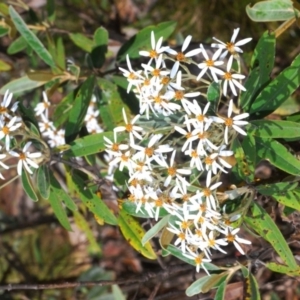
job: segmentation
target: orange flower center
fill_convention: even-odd
[[[185,56],[184,53],[180,52],[176,55],[176,60],[179,61],[184,61],[185,60]]]
[[[172,167],[169,167],[168,169],[168,173],[170,176],[174,176],[176,173],[176,168]]]
[[[161,84],[166,85],[170,82],[170,78],[166,76],[161,79]]]
[[[119,149],[119,144],[115,143],[113,143],[112,148],[113,151],[118,151]]]
[[[234,53],[235,52],[234,49],[234,43],[228,42],[226,44],[226,48],[230,53]]]
[[[154,151],[154,149],[152,148],[145,148],[145,152],[146,156],[151,157],[153,155]]]
[[[184,95],[182,91],[176,91],[175,93],[175,97],[174,95],[175,100],[179,100],[183,99]]]
[[[225,74],[223,76],[224,79],[227,80],[232,80],[232,74],[229,72],[225,72]]]
[[[125,128],[127,132],[131,132],[133,128],[133,125],[131,124],[126,124]]]
[[[2,129],[2,130],[5,135],[8,135],[10,131],[8,127],[6,126],[5,125]]]
[[[227,118],[225,121],[225,125],[229,127],[231,127],[233,124],[233,119],[231,118]]]
[[[158,55],[158,53],[154,50],[150,50],[149,53],[150,58],[156,58]]]
[[[229,242],[233,242],[235,240],[235,236],[231,234],[228,234],[226,237]]]
[[[208,67],[214,66],[214,61],[210,59],[208,60],[205,61],[205,62]]]
[[[160,69],[155,69],[152,71],[152,75],[155,77],[158,77],[160,74]]]

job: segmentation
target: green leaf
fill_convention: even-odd
[[[112,284],[112,290],[114,298],[115,299],[121,300],[125,300],[127,299],[125,295],[124,295],[122,291],[119,287],[119,286],[114,284],[113,286]]]
[[[243,161],[245,165],[247,172],[248,179],[252,182],[254,181],[255,169],[257,164],[256,155],[256,150],[255,138],[252,136],[248,134],[243,140],[242,142],[242,146],[244,153],[244,157]]]
[[[66,142],[69,143],[75,139],[81,128],[90,102],[93,94],[95,80],[94,76],[90,76],[81,86],[75,98],[74,102],[70,111],[68,115],[68,120],[65,127],[65,134]]]
[[[141,208],[138,212],[136,212],[136,208],[137,206],[135,203],[128,201],[125,200],[122,204],[122,209],[128,213],[129,215],[141,218],[149,218],[149,215],[146,210],[142,207]],[[170,214],[163,208],[161,208],[159,212],[159,216],[160,218]]]
[[[61,70],[65,70],[66,66],[65,67],[66,61],[65,54],[65,50],[63,42],[63,39],[60,37],[58,37],[56,44],[56,56],[55,60],[57,65]]]
[[[262,237],[270,243],[286,265],[292,268],[297,268],[297,264],[291,251],[286,241],[281,232],[277,226],[267,212],[260,206],[254,201],[251,206],[249,215],[245,216],[244,219],[247,225],[253,229]]]
[[[92,230],[91,229],[89,223],[87,222],[85,217],[78,211],[77,211],[75,212],[74,213],[74,220],[77,226],[83,231],[85,235],[88,240],[89,244],[90,244],[89,251],[90,252],[94,254],[101,254],[102,251],[101,250],[100,246],[95,237]]]
[[[268,196],[272,196],[275,194],[285,193],[285,192],[294,190],[298,185],[298,183],[296,182],[278,182],[280,183],[269,184],[256,186],[255,188],[260,194]]]
[[[300,85],[300,77],[299,73],[300,63],[300,53],[294,60],[291,65],[284,70],[272,81],[262,90],[253,103],[250,108],[249,112],[252,116],[252,119],[257,118],[258,119],[268,115],[278,108]]]
[[[291,268],[287,266],[278,264],[279,263],[270,262],[268,263],[266,263],[266,267],[271,270],[275,272],[282,273],[288,276],[294,276],[299,277],[300,275],[300,269],[299,265],[297,268]]]
[[[251,121],[249,125],[247,125],[246,130],[248,135],[251,135],[264,138],[296,138],[300,137],[300,128],[299,123],[294,122],[290,121],[278,120],[254,120],[256,121]]]
[[[103,65],[105,61],[105,56],[107,52],[108,38],[108,34],[107,30],[102,27],[100,27],[95,31],[94,36],[94,44],[95,46],[93,47],[90,55],[92,63],[94,68],[101,68]]]
[[[30,198],[34,201],[38,201],[38,197],[34,189],[32,182],[28,173],[23,169],[22,172],[21,178],[23,187],[26,193],[29,197]]]
[[[48,199],[49,198],[50,190],[50,182],[49,173],[49,169],[46,165],[42,165],[38,168],[37,173],[37,179],[36,177],[37,183],[37,187],[40,194],[44,199]]]
[[[76,193],[78,198],[82,201],[89,210],[99,218],[104,220],[107,224],[115,225],[119,224],[115,216],[101,199],[95,194],[90,190],[85,187],[84,180],[77,174],[73,173],[73,174],[69,176],[69,178],[72,182]]]
[[[257,156],[261,158],[261,159],[265,159],[269,161],[273,165],[278,168],[292,175],[299,175],[300,171],[300,161],[290,153],[287,150],[283,145],[278,142],[274,140],[255,137],[257,153]]]
[[[239,140],[235,139],[232,144],[232,148],[237,164],[234,166],[232,170],[239,178],[248,182],[252,182],[254,178],[254,166],[250,159],[249,155],[249,153],[247,157],[242,146]],[[255,152],[254,149],[250,149],[254,152]]]
[[[118,92],[117,86],[110,81],[100,77],[97,81],[98,85],[100,88],[100,114],[103,122],[107,129],[107,130],[112,131],[116,127],[124,124],[122,112],[122,107],[126,107],[121,98]]]
[[[249,290],[251,291],[250,294],[250,300],[259,300],[261,299],[259,289],[259,287],[255,277],[250,273],[249,276],[250,283],[250,287]]]
[[[55,66],[53,59],[48,51],[34,33],[28,28],[26,24],[21,17],[15,10],[11,5],[9,8],[9,12],[12,20],[17,29],[26,41],[28,44],[37,54],[43,61],[51,67]]]
[[[6,35],[7,35],[8,31],[8,28],[7,28],[0,26],[0,37],[2,37]]]
[[[27,74],[28,78],[31,80],[39,82],[39,81],[44,82],[48,82],[58,77],[50,71],[29,71]]]
[[[50,22],[54,22],[56,16],[55,7],[55,0],[47,0],[47,6],[46,4],[48,19]]]
[[[299,186],[297,182],[282,182],[278,183],[266,185],[263,185],[255,187],[255,188],[260,194],[270,196],[280,203],[286,206],[293,208],[297,210],[300,210],[300,189],[296,187]]]
[[[218,287],[217,291],[215,295],[214,300],[224,300],[227,283],[227,281],[223,281]]]
[[[99,133],[86,136],[82,138],[79,138],[75,140],[70,143],[70,149],[64,153],[65,158],[66,157],[76,157],[89,155],[99,153],[105,150],[105,142],[103,138],[104,137],[106,137],[112,141],[114,140],[114,134],[111,132],[102,132],[104,133]],[[118,138],[120,141],[123,135],[119,135]]]
[[[212,82],[209,86],[207,92],[207,99],[210,103],[210,110],[214,111],[212,112],[217,112],[219,102],[220,98],[220,84],[215,82]]]
[[[205,276],[200,278],[191,284],[186,290],[186,296],[191,297],[200,293],[205,293],[212,289],[213,288],[218,286],[222,283],[219,282],[225,281],[228,275],[228,271],[218,274],[213,274],[209,276]]]
[[[118,223],[121,231],[126,240],[127,240],[132,247],[144,256],[148,258],[149,259],[156,259],[157,257],[150,243],[148,241],[144,246],[141,241],[145,233],[144,229],[141,226],[133,217],[128,214],[122,209],[121,209],[119,213]]]
[[[43,81],[34,81],[29,79],[27,75],[22,77],[11,81],[5,85],[0,89],[0,94],[3,95],[4,95],[7,90],[8,90],[14,94],[18,94],[22,92],[32,90],[37,88],[45,84],[46,82],[47,81],[41,82]]]
[[[169,22],[164,22],[159,24],[155,26],[151,25],[143,29],[137,34],[134,36],[121,47],[117,55],[117,62],[125,61],[127,53],[131,58],[135,58],[139,57],[139,50],[151,49],[151,31],[154,31],[156,42],[161,37],[167,39],[174,31],[176,26],[176,22],[172,21],[167,21]]]
[[[246,6],[246,11],[249,17],[252,21],[259,22],[264,22],[283,21],[287,20],[293,17],[295,17],[295,13],[292,2],[289,0],[272,0],[268,1],[262,1],[255,3],[252,7],[249,5]]]
[[[168,215],[164,217],[149,230],[146,232],[141,241],[144,246],[150,239],[151,239],[160,231],[167,225],[170,217],[169,215]]]
[[[275,38],[275,34],[268,31],[263,34],[258,43],[254,51],[251,61],[251,71],[245,83],[246,91],[241,93],[241,106],[244,111],[249,111],[249,108],[258,94],[266,85],[270,80],[270,75],[274,65],[275,55],[275,44],[276,40]]]
[[[72,211],[77,211],[78,208],[67,192],[63,189],[57,180],[51,172],[49,175],[49,177],[51,186],[50,189],[52,192],[57,198],[57,199],[66,205],[66,207]]]
[[[62,203],[57,195],[56,191],[58,191],[56,189],[51,186],[50,189],[50,194],[48,199],[53,211],[60,223],[66,230],[71,231],[72,231],[71,226],[69,222],[68,217],[66,213],[65,209],[62,204]]]
[[[75,45],[79,47],[85,51],[89,53],[91,52],[94,45],[94,42],[90,39],[88,38],[84,35],[80,33],[70,33],[69,35],[70,39],[74,42]]]
[[[56,108],[53,114],[54,125],[57,127],[59,127],[68,119],[69,113],[71,109],[74,102],[75,97],[78,92],[79,88],[78,88],[68,93],[70,94],[64,97],[56,107]]]
[[[20,36],[12,42],[9,46],[7,50],[7,53],[11,55],[15,54],[27,48],[27,43],[23,36]]]

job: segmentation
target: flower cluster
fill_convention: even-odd
[[[32,175],[32,171],[30,167],[34,168],[38,168],[38,164],[34,161],[38,158],[42,156],[42,152],[30,152],[29,149],[32,143],[33,142],[29,141],[24,145],[22,149],[16,146],[16,136],[21,135],[23,124],[21,118],[16,115],[16,113],[18,106],[18,102],[16,102],[11,106],[11,102],[13,95],[7,90],[0,105],[0,169],[0,178],[4,180],[4,176],[1,173],[1,169],[8,169],[11,167],[3,162],[8,160],[12,157],[18,157],[17,169],[18,175],[22,175],[22,169],[25,168]]]
[[[109,165],[111,169],[127,170],[130,176],[127,183],[128,199],[136,205],[136,212],[140,211],[157,220],[166,213],[171,215],[167,229],[176,236],[175,245],[181,249],[183,255],[194,260],[198,271],[201,267],[207,271],[204,263],[211,261],[212,249],[226,253],[223,247],[232,242],[239,252],[245,254],[240,244],[249,244],[250,242],[237,236],[239,229],[232,226],[231,219],[226,219],[224,210],[217,196],[218,189],[222,184],[219,180],[221,173],[227,173],[232,166],[227,161],[234,154],[229,147],[238,134],[247,135],[241,127],[247,124],[248,113],[236,114],[237,110],[232,99],[228,99],[227,114],[224,116],[213,110],[209,102],[205,98],[209,85],[213,83],[218,84],[223,96],[223,100],[232,95],[236,96],[245,89],[241,81],[245,76],[234,70],[232,65],[239,65],[240,46],[250,41],[250,38],[235,42],[239,29],[236,29],[229,43],[218,41],[211,46],[217,50],[210,57],[202,44],[196,49],[188,50],[192,37],[188,36],[178,52],[166,46],[162,46],[162,37],[156,41],[153,31],[151,35],[151,49],[140,51],[140,55],[149,61],[141,64],[141,70],[134,70],[127,55],[127,69],[120,68],[129,83],[128,90],[133,90],[140,103],[140,114],[130,120],[127,111],[123,108],[124,125],[114,128],[114,141],[105,138],[107,152],[111,158]],[[192,58],[202,55],[203,60],[200,64]]]
[[[48,143],[51,148],[57,147],[65,144],[65,131],[63,128],[59,129],[55,126],[53,122],[49,118],[49,111],[51,108],[51,104],[48,99],[47,94],[43,91],[43,101],[37,104],[34,110],[37,117],[39,121],[38,123],[40,132],[41,132],[43,137],[47,140]],[[99,112],[98,108],[96,106],[96,98],[94,95],[91,100],[84,120],[88,133],[98,133],[103,131],[100,125],[98,120]]]

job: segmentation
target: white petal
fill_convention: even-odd
[[[189,45],[192,38],[192,36],[190,35],[186,37],[182,46],[181,51],[184,52]]]
[[[236,28],[238,29],[234,29],[234,32],[231,39],[231,43],[234,43],[237,36],[239,32],[240,28]]]

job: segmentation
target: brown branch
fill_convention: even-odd
[[[58,289],[62,289],[82,287],[104,286],[108,286],[116,284],[121,285],[125,285],[139,283],[143,283],[157,277],[160,279],[167,278],[170,274],[185,271],[194,269],[194,267],[189,265],[184,265],[172,266],[166,271],[160,271],[156,273],[152,272],[149,272],[137,278],[124,280],[111,280],[89,281],[68,282],[54,283],[42,283],[32,284],[28,283],[16,284],[10,284],[0,285],[0,290],[5,290],[9,291],[14,290],[35,290]]]

